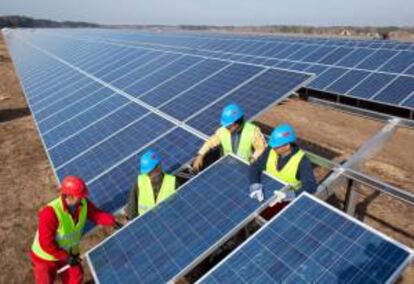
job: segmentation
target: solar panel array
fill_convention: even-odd
[[[165,158],[165,170],[170,172],[176,170],[192,158],[205,139],[219,124],[219,113],[224,105],[230,101],[238,103],[244,108],[248,119],[281,100],[312,77],[308,74],[291,72],[267,67],[168,51],[82,40],[61,36],[74,33],[70,30],[12,30],[4,34],[32,113],[58,180],[62,180],[67,175],[78,175],[85,179],[91,192],[91,199],[98,205],[107,210],[115,211],[125,204],[127,195],[138,174],[138,157],[148,148],[158,149]],[[89,30],[78,30],[79,36]]]
[[[129,32],[122,33],[110,31],[98,32],[81,32],[83,38],[114,42],[118,44],[138,46],[144,48],[178,52],[211,57],[287,69],[294,71],[303,71],[317,74],[317,79],[307,84],[307,88],[345,96],[413,110],[414,106],[414,44],[394,41],[333,39],[319,38],[268,36],[246,36],[226,34],[169,33]]]
[[[210,248],[220,243],[244,223],[250,220],[264,207],[266,203],[259,203],[249,197],[248,165],[231,156],[226,156],[186,184],[174,195],[149,212],[134,220],[120,231],[90,251],[87,255],[95,279],[100,283],[165,283],[171,280],[186,268],[193,265],[199,259],[211,253]],[[266,201],[270,200],[274,190],[282,189],[284,185],[264,175],[263,180]]]
[[[201,279],[199,283],[351,283],[388,283],[394,281],[408,263],[411,257],[411,251],[407,248],[361,224],[343,213],[307,194],[302,194],[295,202],[272,220]]]

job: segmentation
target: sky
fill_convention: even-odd
[[[414,0],[275,0],[145,0],[0,0],[0,15],[24,15],[39,18],[58,20],[89,21],[104,24],[155,24],[178,25],[182,24],[197,25],[302,25],[325,26],[341,25],[364,26],[384,26],[388,25],[405,26],[414,26]]]

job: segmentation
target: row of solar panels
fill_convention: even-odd
[[[125,203],[126,193],[136,177],[137,158],[146,147],[156,148],[166,158],[166,170],[172,170],[190,159],[202,141],[196,128],[182,125],[182,121],[158,107],[141,99],[140,95],[169,84],[191,69],[193,73],[167,88],[169,94],[196,75],[193,68],[209,60],[223,62],[206,58],[201,61],[195,56],[171,54],[141,48],[135,49],[52,37],[26,37],[44,50],[28,44],[19,37],[7,39],[17,69],[45,145],[47,131],[63,131],[49,137],[52,146],[46,148],[50,157],[78,153],[68,165],[75,163],[70,170],[86,176],[93,201],[108,210],[115,210]],[[247,165],[231,157],[225,157],[214,166],[186,184],[173,198],[136,220],[88,254],[96,280],[101,283],[164,282],[186,271],[257,214],[267,204],[259,204],[248,197]],[[345,218],[327,213],[323,206],[311,199],[310,203],[302,197],[292,214],[283,213],[282,224],[267,226],[202,280],[213,284],[230,279],[246,281],[251,278],[260,282],[289,281],[293,283],[321,281],[363,280],[378,283],[394,279],[410,259],[409,250],[376,234],[360,228]],[[192,91],[185,103],[198,107],[198,99],[227,87],[228,80],[236,80],[245,73],[251,74],[219,98],[213,97],[203,103],[208,104],[206,119],[199,122],[216,127],[219,110],[211,107],[233,96],[236,101],[244,99],[251,117],[268,105],[257,106],[263,99],[269,105],[280,99],[309,78],[307,74],[298,74],[255,66],[227,62],[217,74],[235,68],[236,72],[224,73],[214,81],[215,75],[207,76],[188,87]],[[282,184],[264,176],[266,202],[270,202],[273,190],[283,188]],[[121,88],[116,87],[104,77],[112,73],[122,77],[130,77]],[[67,147],[52,154],[53,149],[68,142],[72,141]],[[269,250],[283,248],[287,250],[279,254],[269,254]],[[57,117],[50,120],[51,126],[39,126],[52,115]],[[188,94],[186,90],[177,91],[177,99],[182,94]],[[174,65],[174,75],[166,71]],[[278,230],[279,225],[287,231]],[[139,64],[140,58],[147,58]]]
[[[172,172],[191,159],[203,142],[203,138],[219,126],[218,119],[221,110],[228,102],[237,102],[245,108],[246,117],[250,118],[287,96],[311,77],[307,74],[301,74],[245,64],[136,48],[119,47],[108,44],[83,42],[51,36],[28,37],[16,31],[13,38],[8,35],[8,43],[31,109],[50,160],[59,180],[68,175],[80,175],[87,181],[93,201],[110,211],[118,210],[126,201],[127,192],[133,184],[137,174],[138,158],[147,147],[156,148],[166,159],[165,169]]]
[[[256,49],[259,45],[264,49],[272,46],[276,43],[302,44],[318,46],[323,46],[360,47],[375,49],[406,50],[414,51],[414,43],[410,42],[404,42],[389,40],[383,40],[373,39],[375,40],[344,38],[333,38],[294,36],[288,36],[274,35],[266,36],[258,34],[209,33],[185,32],[153,32],[139,31],[140,37],[145,37],[152,38],[155,34],[158,43],[188,46],[194,48],[206,47],[215,49],[220,48],[221,50],[233,52],[237,47],[247,43]],[[137,34],[137,31],[123,31],[123,34],[116,30],[113,38],[121,39],[125,39],[125,34]],[[96,29],[89,32],[92,35],[106,34],[108,32],[101,29]],[[85,30],[81,30],[80,34],[85,34]]]
[[[75,35],[77,37],[83,37],[116,41],[142,47],[158,49],[231,60],[312,73],[318,74],[318,78],[307,85],[308,88],[351,97],[410,109],[414,109],[414,50],[393,50],[385,48],[380,44],[374,48],[346,46],[336,46],[312,44],[306,42],[274,41],[266,43],[260,40],[233,39],[192,36],[140,33],[123,33],[107,31],[93,34],[86,32]]]
[[[249,197],[248,166],[231,156],[227,156],[183,186],[176,194],[149,212],[136,219],[120,231],[87,253],[95,280],[100,283],[173,283],[188,273],[201,261],[215,252],[215,248],[221,245],[258,214],[272,200],[273,190],[281,190],[284,185],[264,175],[263,180],[266,201],[261,204]],[[410,260],[411,250],[373,231],[323,203],[308,195],[304,194],[239,247],[201,279],[200,283],[386,283],[395,280]]]

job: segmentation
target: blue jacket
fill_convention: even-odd
[[[298,171],[296,174],[296,178],[302,182],[302,188],[294,192],[296,196],[305,191],[312,194],[316,192],[317,186],[316,180],[313,171],[312,166],[308,158],[305,155],[300,162]],[[269,146],[260,157],[255,162],[251,164],[250,169],[249,176],[251,184],[256,183],[260,183],[261,176],[261,172],[265,170],[269,154],[271,149]],[[299,151],[299,147],[294,144],[291,153],[283,157],[280,157],[278,161],[277,168],[279,170],[283,168],[294,154],[295,154]]]

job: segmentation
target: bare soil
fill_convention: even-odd
[[[26,103],[12,64],[2,39],[0,39],[0,161],[2,165],[0,169],[0,232],[0,268],[0,283],[34,283],[28,254],[37,225],[37,213],[40,208],[56,197],[58,193],[56,181]],[[347,158],[365,141],[384,126],[378,122],[365,119],[337,111],[316,106],[297,100],[290,100],[285,103],[272,109],[258,120],[270,126],[283,122],[292,123],[298,130],[300,137],[340,154],[335,159],[339,161]],[[409,190],[413,190],[413,180],[414,166],[413,159],[414,149],[410,144],[414,136],[413,131],[401,129],[392,140],[390,146],[366,164],[366,172]],[[409,246],[414,247],[414,208],[381,194],[374,198],[366,207],[365,222]],[[98,230],[83,239],[82,248],[85,251],[96,244],[111,232],[111,230]],[[405,272],[402,283],[413,283],[414,275],[414,268],[412,264]],[[362,201],[374,193],[368,190],[362,189]],[[339,192],[338,199],[343,198],[343,192]],[[86,280],[90,280],[91,276],[87,271]],[[321,177],[323,171],[319,171]]]

